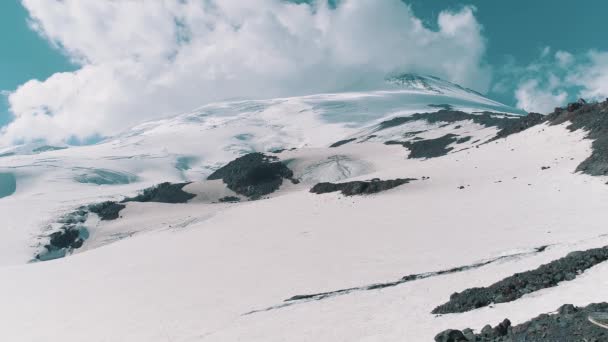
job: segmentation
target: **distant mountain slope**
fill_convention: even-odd
[[[65,341],[334,341],[339,340],[428,341],[444,330],[480,327],[509,318],[515,326],[568,302],[582,306],[606,298],[604,254],[591,250],[608,244],[605,229],[607,211],[605,117],[608,103],[588,104],[579,102],[550,115],[525,114],[487,99],[475,92],[429,76],[401,75],[381,90],[209,104],[187,113],[141,124],[92,146],[23,145],[2,150],[0,171],[0,276],[10,281],[0,282],[0,318],[5,336],[12,341],[60,340]],[[569,271],[562,274],[557,266],[570,251],[588,251],[566,257]],[[446,303],[459,309],[437,316],[430,312]],[[525,287],[514,274],[524,272],[533,286]],[[552,261],[551,273],[533,270]]]

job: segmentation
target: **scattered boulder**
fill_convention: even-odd
[[[220,198],[219,201],[221,203],[229,203],[240,202],[240,198],[235,196],[225,196],[227,197]]]
[[[563,281],[570,281],[576,278],[578,274],[598,264],[608,260],[608,246],[570,253],[564,257],[543,265],[533,270],[515,274],[487,287],[479,287],[467,289],[460,293],[452,294],[448,302],[435,308],[432,313],[436,314],[459,313],[468,311],[487,306],[493,303],[502,303],[514,301],[525,295],[542,289],[556,286]]]
[[[368,181],[355,181],[343,183],[333,183],[325,182],[316,184],[310,191],[311,193],[320,194],[329,193],[339,191],[346,196],[372,194],[391,189],[410,182],[417,179],[405,178],[403,179],[385,180],[375,179]]]
[[[208,177],[209,180],[213,180],[222,179],[228,188],[241,195],[247,196],[251,199],[258,199],[277,190],[282,185],[283,179],[288,179],[293,182],[297,182],[293,177],[293,172],[282,162],[277,157],[271,156],[267,156],[261,153],[251,153],[233,160],[223,167],[217,170]]]
[[[511,326],[511,322],[506,319],[493,328],[488,324],[476,335],[470,328],[462,331],[450,329],[436,335],[435,341],[455,341],[470,342],[474,341],[495,342],[553,341],[608,341],[608,329],[604,329],[595,325],[589,321],[589,315],[596,313],[608,313],[608,303],[598,303],[579,308],[567,303],[559,308],[555,314],[542,314],[535,318],[516,326]]]
[[[437,342],[465,342],[469,340],[465,337],[465,336],[462,331],[449,329],[442,332],[435,336],[434,340]]]

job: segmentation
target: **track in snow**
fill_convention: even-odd
[[[385,288],[394,287],[409,282],[438,276],[466,271],[483,267],[496,262],[525,257],[544,252],[550,245],[544,245],[533,249],[529,251],[506,255],[501,256],[471,264],[438,271],[415,274],[405,276],[398,280],[392,282],[378,283],[356,287],[320,293],[304,295],[297,295],[285,300],[284,303],[263,309],[255,310],[248,312],[242,315],[247,315],[274,310],[279,309],[306,302],[323,300],[329,298],[345,295],[355,292],[378,290]]]

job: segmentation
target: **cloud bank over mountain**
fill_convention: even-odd
[[[44,139],[53,142],[114,134],[138,122],[188,110],[205,103],[232,98],[264,98],[371,87],[388,73],[406,71],[429,73],[483,92],[490,86],[491,70],[484,62],[486,43],[473,7],[464,7],[456,11],[444,11],[437,16],[437,30],[427,28],[408,5],[399,0],[343,0],[334,8],[325,1],[297,4],[277,0],[137,1],[22,0],[29,13],[32,27],[80,66],[75,72],[58,73],[45,80],[31,80],[9,94],[9,105],[15,119],[1,131],[0,143]]]

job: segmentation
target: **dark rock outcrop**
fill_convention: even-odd
[[[333,183],[325,182],[316,184],[310,191],[311,193],[320,194],[329,193],[339,191],[346,196],[372,194],[388,190],[415,180],[411,178],[406,178],[404,179],[385,180],[375,179],[368,181],[355,181],[343,183]]]
[[[503,138],[523,131],[529,128],[537,125],[541,123],[545,120],[545,116],[537,113],[529,113],[528,115],[519,117],[520,118],[505,120],[502,125],[502,128],[497,134],[491,141]]]
[[[399,126],[414,121],[423,120],[429,123],[436,123],[440,122],[451,123],[470,120],[480,125],[487,127],[496,127],[500,130],[492,140],[504,138],[512,134],[518,133],[543,122],[545,118],[542,114],[532,113],[525,115],[513,115],[500,113],[486,112],[472,114],[448,109],[443,109],[436,112],[426,113],[418,113],[405,117],[397,117],[380,123],[375,131],[378,131]]]
[[[458,136],[453,134],[448,134],[439,138],[422,140],[401,142],[397,141],[388,141],[384,143],[387,145],[402,145],[410,150],[409,159],[432,158],[443,156],[450,152],[453,148],[447,146],[459,140]]]
[[[341,146],[347,144],[356,140],[356,138],[352,138],[350,139],[341,140],[337,142],[336,142],[329,146],[331,148],[333,148]]]
[[[375,131],[378,131],[393,127],[399,126],[410,122],[422,120],[426,121],[429,123],[436,123],[440,122],[451,123],[470,120],[486,127],[497,127],[501,129],[513,124],[513,120],[519,121],[527,116],[511,115],[501,113],[485,112],[472,114],[460,111],[442,109],[436,112],[422,113],[416,113],[412,115],[404,117],[398,117],[381,122]]]
[[[196,196],[196,195],[183,191],[183,187],[191,183],[171,183],[165,182],[143,190],[140,194],[134,197],[125,199],[120,203],[133,202],[143,202],[174,203],[185,203]]]
[[[44,246],[44,250],[40,251],[35,257],[36,260],[43,261],[64,257],[68,252],[82,247],[89,234],[88,230],[83,225],[87,218],[88,214],[85,207],[82,207],[62,217],[58,221],[61,225],[61,227],[47,236],[48,241]]]
[[[208,177],[209,180],[213,180],[222,179],[228,188],[241,195],[247,196],[251,199],[258,199],[277,190],[282,185],[283,179],[288,179],[294,182],[298,182],[293,177],[293,172],[282,162],[277,157],[271,156],[267,156],[261,153],[251,153],[233,160],[223,167],[217,170]]]
[[[543,265],[533,270],[515,274],[487,287],[471,288],[459,293],[452,294],[448,302],[435,308],[431,313],[438,314],[457,313],[469,311],[495,303],[511,302],[527,294],[543,289],[556,286],[561,282],[573,280],[582,272],[608,259],[608,246],[589,250],[573,252],[564,257]]]
[[[235,196],[225,196],[227,197],[220,198],[219,201],[221,203],[229,203],[240,202],[240,198]]]
[[[113,201],[107,201],[101,203],[93,204],[88,207],[89,211],[94,213],[98,215],[101,220],[114,220],[119,218],[119,212],[127,206]]]
[[[470,328],[462,331],[450,329],[436,335],[435,341],[440,342],[449,341],[470,342],[474,341],[495,342],[519,342],[542,341],[577,341],[584,342],[593,341],[597,342],[608,341],[608,329],[604,329],[595,325],[589,321],[589,316],[595,313],[608,313],[608,303],[598,303],[579,308],[567,303],[559,308],[555,314],[542,314],[531,320],[516,326],[511,326],[511,322],[507,318],[495,327],[487,325],[478,334],[474,334]]]
[[[593,140],[592,147],[592,154],[578,166],[576,170],[590,175],[597,176],[608,175],[608,100],[600,103],[589,103],[579,100],[579,102],[569,104],[566,109],[558,108],[552,113],[547,116],[547,120],[554,125],[561,124],[568,121],[571,123],[566,127],[572,131],[583,129],[588,132],[587,138]]]

